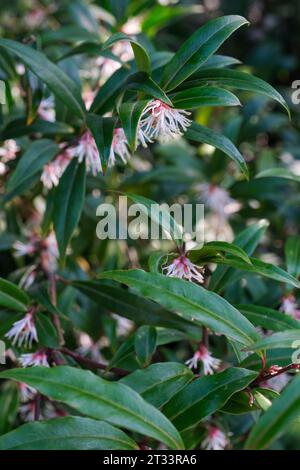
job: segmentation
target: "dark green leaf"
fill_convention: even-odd
[[[157,336],[156,329],[152,326],[145,325],[140,327],[137,331],[135,335],[135,351],[139,362],[144,366],[149,364],[154,353],[156,348]]]

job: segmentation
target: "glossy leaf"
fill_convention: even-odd
[[[290,330],[275,333],[270,336],[265,337],[248,347],[247,349],[252,351],[273,349],[290,348],[300,348],[300,328],[298,329],[288,329]]]
[[[140,327],[137,331],[135,335],[135,350],[138,360],[143,366],[149,364],[154,353],[156,348],[157,340],[157,334],[156,329],[152,326],[145,326]]]
[[[136,149],[138,144],[138,131],[140,119],[144,109],[149,101],[147,99],[142,101],[134,102],[122,103],[119,109],[119,114],[121,122],[123,128],[130,148],[133,153]]]
[[[190,109],[195,109],[204,106],[238,106],[241,104],[239,100],[235,95],[230,92],[221,88],[209,86],[204,86],[202,87],[195,87],[184,90],[175,94],[172,98],[173,103],[175,108]]]
[[[25,292],[14,284],[4,279],[0,278],[0,307],[19,312],[26,312],[29,301],[29,298]]]
[[[87,124],[94,137],[104,169],[107,167],[109,160],[114,131],[115,123],[115,119],[107,117],[102,117],[95,114],[87,114]]]
[[[297,236],[293,236],[289,237],[285,245],[285,256],[286,260],[287,270],[290,274],[296,278],[298,278],[300,274],[300,238]]]
[[[256,326],[259,326],[268,330],[277,332],[289,329],[293,329],[300,328],[300,322],[288,315],[270,308],[262,306],[252,305],[239,304],[235,306],[250,322]]]

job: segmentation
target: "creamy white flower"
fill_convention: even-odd
[[[18,241],[14,242],[13,247],[15,251],[15,256],[18,257],[29,255],[31,255],[36,252],[37,248],[36,244],[36,240],[33,236],[32,241],[31,241],[27,243],[22,243],[24,242]]]
[[[114,165],[116,160],[116,155],[118,155],[125,164],[130,157],[131,156],[128,147],[128,142],[123,129],[121,128],[115,128],[111,147],[109,159],[109,165],[110,167]]]
[[[101,79],[100,77],[100,82],[103,83],[115,73],[122,66],[122,62],[127,62],[133,59],[134,55],[129,41],[119,41],[112,46],[111,51],[114,56],[120,60],[115,60],[109,57],[101,56],[96,60],[96,64],[100,69]]]
[[[45,22],[46,18],[46,11],[41,8],[35,8],[25,14],[23,20],[24,20],[24,24],[30,29],[34,29],[39,27]]]
[[[41,180],[43,184],[46,188],[50,189],[54,186],[57,186],[62,175],[70,162],[72,156],[68,150],[65,151],[58,155],[55,159],[44,166],[43,172],[41,176]]]
[[[93,175],[96,176],[98,172],[102,172],[102,169],[100,157],[95,141],[90,131],[88,129],[81,137],[79,141],[78,145],[70,149],[70,153],[73,157],[77,157],[80,163],[85,159],[87,170],[92,172]]]
[[[218,369],[221,363],[222,362],[218,359],[213,357],[206,346],[202,344],[201,344],[198,349],[195,353],[192,358],[186,361],[186,366],[187,364],[190,369],[197,369],[198,367],[199,362],[202,362],[204,371],[204,375],[210,375],[214,374],[214,370]]]
[[[33,400],[36,393],[37,393],[35,389],[22,382],[18,382],[18,386],[20,393],[21,402],[26,402],[30,400]]]
[[[216,427],[210,427],[208,431],[208,436],[204,440],[201,445],[202,449],[209,450],[224,450],[229,443],[227,436],[220,429]]]
[[[200,266],[193,264],[185,255],[181,255],[177,258],[175,258],[171,264],[165,267],[163,267],[163,271],[166,271],[165,274],[171,277],[176,277],[190,281],[195,281],[199,283],[204,283],[204,278],[202,274],[204,272],[204,268]]]
[[[38,340],[37,333],[32,312],[28,312],[22,319],[14,323],[12,327],[5,335],[5,337],[11,340],[13,345],[16,345],[21,348],[23,344],[25,348],[31,348],[34,341],[37,342]]]
[[[31,354],[30,353],[26,354],[22,354],[19,359],[19,361],[23,367],[37,366],[41,366],[50,367],[49,363],[48,362],[47,354],[42,350],[41,350]]]
[[[165,143],[177,138],[183,134],[191,124],[192,121],[185,116],[192,114],[184,110],[173,108],[161,101],[156,99],[151,101],[145,108],[142,114],[140,122],[140,127],[143,137],[151,140],[153,139],[157,139],[164,143]]]
[[[0,148],[0,156],[3,163],[6,163],[10,161],[15,159],[17,153],[20,149],[17,145],[15,140],[11,139],[7,139],[9,140],[5,140],[3,144]]]
[[[300,310],[298,305],[296,299],[293,294],[288,294],[282,298],[281,306],[280,306],[279,310],[284,313],[289,315],[298,320],[300,320]]]
[[[53,273],[57,268],[57,261],[59,257],[59,252],[56,238],[54,233],[52,231],[46,238],[41,241],[41,245],[40,260],[42,269],[47,272]]]
[[[231,213],[235,212],[239,205],[231,198],[228,192],[224,189],[213,184],[208,184],[204,183],[197,186],[197,190],[201,192],[203,202],[207,205],[207,207],[216,213],[223,218],[227,218]]]
[[[55,114],[54,105],[55,105],[53,96],[51,96],[47,98],[42,100],[39,106],[37,114],[42,119],[50,122],[54,122],[55,120]]]
[[[22,404],[19,409],[20,416],[23,421],[26,422],[31,422],[35,420],[35,403],[34,401],[30,401],[30,402]]]

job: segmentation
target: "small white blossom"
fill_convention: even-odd
[[[20,393],[21,402],[26,402],[30,400],[33,400],[36,393],[36,390],[33,388],[24,383],[20,382],[19,381],[18,386]]]
[[[109,159],[109,166],[111,166],[115,165],[116,157],[117,154],[125,164],[130,157],[130,153],[128,149],[128,142],[123,129],[121,128],[115,128],[111,147]]]
[[[204,440],[201,445],[202,449],[209,450],[224,450],[229,443],[228,439],[224,432],[219,429],[220,428],[215,427],[211,427],[208,431],[208,436]]]
[[[186,361],[186,366],[187,364],[190,369],[197,369],[198,367],[199,362],[202,362],[204,371],[204,375],[210,375],[214,374],[214,370],[218,369],[221,363],[222,362],[218,359],[213,357],[206,346],[202,344],[201,344],[199,348],[195,353],[192,358]]]
[[[42,100],[39,106],[37,114],[42,119],[50,122],[54,122],[55,120],[54,100],[53,96],[51,96],[47,98]]]
[[[197,189],[201,192],[203,202],[207,205],[207,207],[216,213],[220,216],[225,219],[238,208],[238,204],[231,198],[228,192],[224,189],[213,184],[206,184],[197,185]]]
[[[140,124],[141,131],[139,135],[143,135],[144,139],[157,139],[164,143],[165,143],[177,138],[183,134],[191,124],[192,121],[185,116],[192,114],[184,110],[173,108],[158,99],[151,101],[145,108],[141,117]]]
[[[85,159],[87,170],[92,172],[93,175],[96,176],[98,172],[102,172],[102,168],[101,163],[99,152],[97,148],[96,143],[90,131],[88,129],[81,137],[77,146],[73,147],[70,151],[71,155],[78,158],[79,162],[81,162]]]
[[[20,149],[17,145],[15,141],[16,140],[10,139],[9,140],[5,140],[3,144],[0,148],[0,156],[3,163],[7,163],[10,161],[15,159],[17,153]]]
[[[12,327],[5,335],[5,337],[11,340],[13,345],[16,345],[21,348],[23,344],[25,348],[31,348],[34,341],[37,342],[38,340],[37,333],[32,312],[28,312],[22,319],[14,323]]]
[[[56,237],[52,231],[45,239],[41,241],[41,245],[40,260],[42,269],[47,272],[53,273],[57,268],[57,261],[59,257],[59,252]]]
[[[30,402],[22,404],[19,409],[20,416],[23,422],[31,422],[35,420],[35,403],[34,401],[30,401]]]
[[[291,316],[296,319],[300,321],[300,310],[295,297],[291,294],[289,294],[282,298],[282,302],[280,307],[279,310],[284,313]]]
[[[52,161],[45,165],[41,176],[41,180],[43,184],[46,188],[50,189],[54,186],[57,186],[62,175],[70,162],[72,156],[67,149],[60,154]]]
[[[48,362],[47,354],[42,350],[41,350],[31,354],[30,353],[26,354],[22,354],[19,359],[19,361],[23,367],[37,366],[41,366],[50,367],[49,363]]]
[[[32,240],[27,243],[22,243],[24,242],[18,241],[14,242],[13,247],[15,251],[15,256],[18,257],[29,255],[31,255],[35,253],[37,248],[36,243],[36,238],[34,237],[33,236]]]
[[[162,269],[166,271],[165,275],[172,277],[176,277],[190,281],[195,281],[199,283],[204,283],[204,278],[202,274],[204,272],[204,268],[196,265],[191,262],[185,255],[181,255],[177,258],[175,258],[171,264]]]

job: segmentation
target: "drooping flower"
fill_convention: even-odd
[[[227,437],[223,431],[222,430],[215,426],[211,426],[208,431],[208,435],[204,440],[201,445],[202,449],[209,450],[224,450],[229,443],[229,441]]]
[[[115,128],[111,147],[109,159],[109,166],[111,166],[115,165],[116,157],[117,154],[125,164],[130,157],[130,153],[128,147],[128,142],[123,129],[121,128]]]
[[[298,305],[296,299],[293,294],[288,294],[282,298],[281,306],[280,306],[279,310],[284,313],[289,315],[298,320],[300,320],[300,310]]]
[[[29,311],[22,319],[14,323],[12,327],[5,335],[5,337],[11,340],[13,345],[16,345],[21,348],[23,344],[25,348],[31,348],[34,341],[37,342],[38,340],[37,333],[34,320],[34,316],[33,312]]]
[[[31,255],[35,253],[37,249],[37,237],[33,236],[30,241],[26,243],[19,241],[14,242],[13,247],[15,251],[15,256],[18,257],[29,255]]]
[[[220,216],[225,219],[238,208],[238,204],[231,198],[228,192],[224,189],[216,185],[204,183],[197,186],[197,188],[201,193],[202,199],[209,209],[216,213]]]
[[[36,393],[36,390],[33,388],[24,383],[20,382],[18,382],[18,386],[20,393],[21,402],[26,402],[33,399]]]
[[[140,122],[140,135],[144,136],[144,140],[151,139],[157,139],[164,143],[166,143],[181,136],[191,124],[192,121],[185,116],[192,114],[184,110],[173,108],[158,99],[151,101],[145,108],[142,114]]]
[[[37,366],[41,366],[50,367],[47,356],[46,352],[43,350],[39,350],[34,353],[30,354],[32,353],[23,354],[20,356],[19,361],[23,367]]]
[[[72,157],[71,153],[66,149],[53,160],[44,166],[43,172],[41,176],[41,180],[43,184],[46,188],[50,189],[54,186],[57,186],[62,175],[69,164]]]
[[[34,401],[30,401],[27,403],[25,403],[20,406],[19,411],[22,421],[27,422],[31,422],[35,420],[35,403]]]
[[[80,163],[85,159],[87,170],[92,172],[93,175],[96,176],[98,172],[102,172],[102,167],[99,152],[96,145],[94,138],[88,129],[81,137],[77,146],[73,147],[70,152],[73,157],[77,157]]]
[[[198,349],[193,356],[193,357],[186,361],[186,366],[187,364],[190,369],[197,369],[198,367],[199,362],[202,362],[204,371],[204,375],[210,375],[214,374],[214,371],[218,369],[221,363],[222,362],[218,359],[213,357],[206,346],[203,344],[201,344]]]
[[[7,139],[9,140],[5,140],[3,144],[0,148],[0,156],[3,163],[7,163],[10,161],[15,159],[17,153],[20,149],[17,145],[15,140],[11,139]]]
[[[190,281],[194,281],[200,283],[204,283],[203,271],[204,273],[204,268],[200,266],[194,264],[184,255],[180,255],[179,257],[175,258],[171,264],[163,268],[166,272],[164,273],[168,276],[172,277],[176,277]]]

